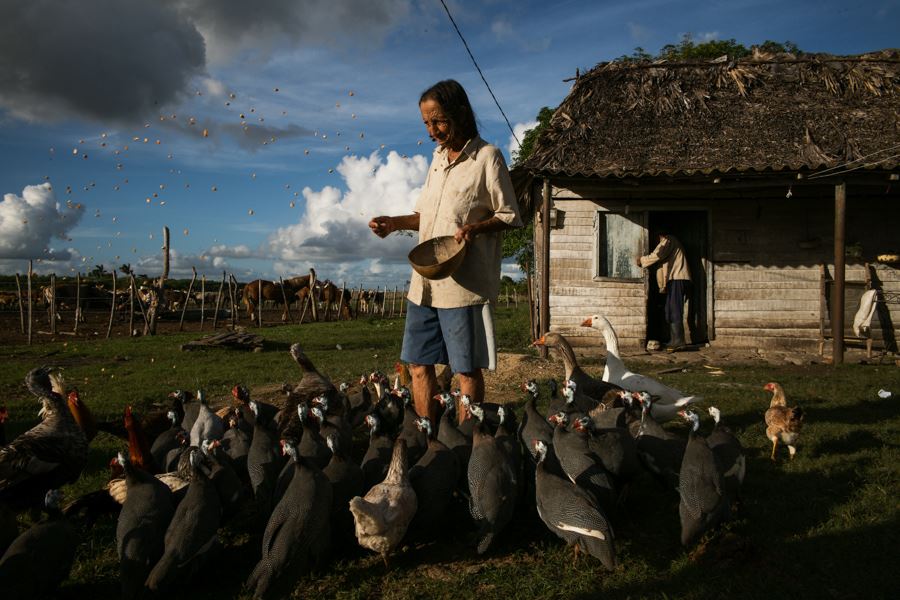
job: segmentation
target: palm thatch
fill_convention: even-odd
[[[568,97],[561,103],[522,169],[531,175],[558,175],[580,177],[648,177],[755,171],[814,171],[856,160],[855,166],[865,169],[894,169],[900,162],[900,50],[886,50],[856,56],[757,54],[734,62],[726,58],[705,62],[603,63],[577,79]]]

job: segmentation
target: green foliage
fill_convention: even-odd
[[[675,61],[710,60],[726,55],[732,60],[741,58],[751,55],[751,50],[747,47],[733,38],[726,40],[711,40],[703,42],[695,42],[691,33],[686,33],[678,44],[668,44],[662,47],[656,55],[652,55],[640,47],[635,48],[631,55],[624,55],[615,60],[622,62],[641,62],[657,60]],[[797,55],[802,53],[798,46],[789,40],[783,43],[767,40],[757,47],[766,53],[789,53]]]
[[[530,268],[534,263],[534,256],[533,237],[534,233],[533,220],[528,220],[527,224],[521,228],[504,230],[502,246],[503,258],[514,258],[519,266],[523,273],[528,272]]]
[[[519,149],[513,158],[513,165],[516,166],[523,164],[532,153],[536,142],[540,134],[549,124],[555,110],[545,106],[541,108],[537,116],[538,125],[535,127],[526,131],[521,142]]]

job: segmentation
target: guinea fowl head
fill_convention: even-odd
[[[547,444],[544,440],[536,439],[532,441],[535,454],[539,463],[545,459],[547,454],[548,448]]]
[[[585,416],[578,419],[573,423],[573,427],[580,432],[587,432],[590,430],[590,426],[592,422],[589,417]]]
[[[574,381],[566,380],[564,385],[563,392],[567,404],[574,402],[575,393],[577,389],[577,385]]]
[[[716,424],[719,424],[721,417],[721,413],[718,408],[714,406],[710,406],[708,409],[709,414],[711,415],[714,420]]]
[[[470,415],[477,419],[479,423],[483,422],[484,418],[484,411],[482,407],[476,404],[469,402],[467,403],[468,396],[464,394],[463,399],[468,411]]]
[[[329,403],[327,396],[321,395],[313,399],[312,402],[315,406],[319,407],[323,413],[328,411]]]
[[[178,424],[178,416],[176,412],[172,410],[171,410],[167,412],[167,417],[171,422],[173,426],[174,426]]]
[[[411,398],[411,394],[409,389],[405,386],[401,386],[391,390],[391,394],[401,400],[405,406],[410,403]]]
[[[369,414],[365,416],[365,421],[366,425],[370,428],[370,433],[374,434],[378,431],[379,425],[379,420],[377,416],[373,414]]]
[[[505,423],[506,417],[506,411],[505,407],[501,406],[497,408],[497,413],[499,421],[499,425],[503,425]]]
[[[420,417],[415,420],[415,424],[418,430],[426,434],[429,439],[432,437],[432,432],[433,430],[430,419],[426,417]]]
[[[539,390],[537,383],[534,379],[526,381],[522,386],[523,391],[527,392],[533,396],[538,396]]]
[[[440,403],[442,407],[447,408],[453,406],[452,397],[450,393],[446,392],[442,392],[432,397]]]
[[[237,400],[242,403],[247,404],[250,400],[250,395],[249,390],[246,386],[240,385],[235,385],[232,389],[232,396]]]
[[[339,392],[344,394],[348,391],[350,386],[347,382],[341,382],[339,386]]]
[[[339,455],[340,451],[340,447],[339,438],[336,433],[331,433],[326,436],[326,444],[329,449],[333,455]]]
[[[179,401],[183,403],[191,400],[192,399],[189,393],[182,389],[177,389],[167,395],[168,397]]]
[[[309,410],[309,415],[321,424],[324,420],[324,414],[321,408],[315,406]]]
[[[699,428],[699,421],[700,423],[699,415],[693,411],[689,410],[682,410],[677,413],[690,424],[692,432],[696,432]]]
[[[563,426],[567,425],[568,421],[568,417],[566,413],[562,411],[560,411],[547,417],[547,420],[554,425],[559,426]]]

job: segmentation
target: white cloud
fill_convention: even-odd
[[[249,246],[242,244],[235,246],[229,246],[222,244],[218,244],[210,247],[206,254],[218,258],[256,258],[261,257],[260,251],[251,249]]]
[[[68,233],[78,222],[84,213],[82,204],[69,204],[62,206],[58,203],[53,189],[50,183],[25,186],[21,197],[11,193],[5,194],[0,205],[0,259],[20,259],[39,258],[43,260],[65,261],[71,259],[71,253],[65,249],[58,250],[50,246],[52,239],[68,240]]]
[[[194,254],[182,254],[174,249],[170,249],[170,261],[169,278],[190,278],[193,272],[191,267],[196,268],[198,275],[216,276],[220,277],[223,270],[231,270],[231,264],[221,256],[213,256],[208,253]],[[141,257],[132,266],[135,272],[149,275],[151,277],[158,277],[163,272],[163,260],[161,254],[154,254]]]
[[[509,139],[509,143],[507,147],[508,156],[511,158],[511,162],[514,162],[519,149],[519,144],[523,139],[526,132],[538,125],[538,121],[532,121],[528,122],[515,124],[513,128],[515,136],[511,135]]]
[[[225,96],[226,90],[224,83],[211,77],[204,77],[201,81],[206,93],[217,97],[221,97]]]
[[[498,40],[502,41],[513,36],[513,29],[511,24],[506,19],[496,19],[491,25],[491,30],[497,38]]]
[[[651,39],[651,31],[646,27],[640,24],[632,22],[628,22],[627,25],[632,40],[640,44],[645,43]]]
[[[702,32],[697,34],[697,39],[701,42],[707,42],[720,39],[720,31],[711,31],[709,32]]]

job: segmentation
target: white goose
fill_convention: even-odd
[[[655,418],[660,419],[656,414],[666,408],[659,405],[669,405],[680,408],[702,399],[698,396],[688,396],[678,389],[666,385],[651,377],[635,373],[627,369],[619,356],[618,340],[615,332],[608,320],[600,315],[593,315],[583,321],[582,326],[591,327],[598,330],[603,334],[607,351],[606,364],[603,375],[603,380],[618,385],[627,390],[635,392],[647,392],[658,399],[653,405],[652,413]],[[670,416],[667,408],[663,419],[672,419],[677,410]]]

